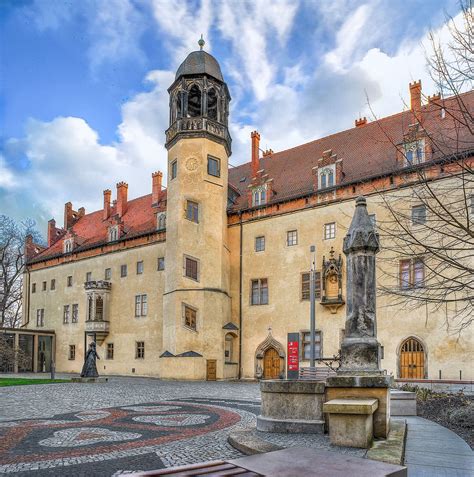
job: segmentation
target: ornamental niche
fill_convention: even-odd
[[[331,246],[330,257],[327,261],[325,256],[323,256],[322,273],[322,293],[321,304],[329,308],[334,315],[340,307],[345,304],[342,294],[342,271],[343,261],[341,255],[336,259],[334,250]]]
[[[96,342],[100,345],[105,339],[109,332],[109,302],[111,287],[111,282],[103,280],[85,282],[84,287],[86,291],[86,301],[87,305],[86,310],[86,315],[85,330],[87,334],[94,336]]]

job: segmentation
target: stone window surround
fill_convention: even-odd
[[[76,347],[73,343],[73,345],[69,345],[68,361],[69,360],[75,360],[76,352]]]
[[[112,271],[111,268],[106,268],[104,272],[104,279],[106,280],[110,280],[112,275]]]
[[[252,206],[258,206],[263,205],[267,203],[267,184],[263,184],[252,189]]]
[[[289,247],[290,246],[294,246],[298,245],[298,232],[295,228],[294,230],[291,230],[287,231],[286,245]]]
[[[200,281],[200,262],[197,258],[184,254],[183,257],[183,276],[191,280],[198,282]],[[191,276],[187,275],[187,260],[193,261],[197,264],[196,268],[197,268],[196,278],[195,278]]]
[[[114,343],[107,343],[106,352],[106,359],[109,360],[113,360],[114,358]]]
[[[336,176],[336,164],[331,164],[326,166],[325,166],[318,171],[318,189],[324,189],[334,187],[336,182],[335,180]],[[324,175],[326,182],[324,186],[323,184],[324,180],[322,179]],[[330,181],[332,177],[332,182]]]
[[[310,272],[301,272],[301,288],[300,301],[310,301]],[[315,296],[316,300],[321,299],[322,294],[321,290],[322,286],[321,275],[321,271],[316,271],[316,281]],[[305,289],[305,282],[307,282],[307,291]],[[308,294],[306,299],[306,292]],[[319,287],[317,286],[319,282]],[[304,276],[307,275],[307,277]]]
[[[119,230],[118,225],[114,225],[109,227],[109,240],[110,242],[117,241],[119,238]]]
[[[311,358],[305,358],[305,354],[304,345],[306,344],[310,344],[310,335],[307,340],[304,336],[310,334],[310,330],[304,329],[299,331],[300,337],[300,361],[309,361]],[[319,334],[319,356],[316,351],[316,358],[323,358],[323,335],[322,330],[316,328],[315,333],[315,339],[316,337],[315,343],[318,343],[317,337]],[[316,349],[317,351],[317,346]]]
[[[161,271],[165,270],[165,257],[158,257],[157,262],[157,271]]]
[[[199,310],[195,307],[184,302],[182,302],[182,319],[183,327],[190,331],[198,333],[198,328]],[[190,326],[186,324],[186,310],[190,310],[190,311],[194,312],[195,316],[194,319],[195,323],[195,327]]]
[[[411,222],[412,226],[416,226],[423,225],[426,223],[427,213],[426,207],[423,203],[418,205],[414,206],[411,207]]]
[[[209,155],[207,157],[207,173],[212,176],[215,177],[221,177],[221,166],[220,159],[216,157]],[[210,164],[216,164],[216,173],[213,173],[213,169]]]
[[[405,167],[411,166],[415,164],[422,164],[425,160],[425,139],[417,139],[419,140],[412,141],[404,144],[404,148],[403,148]]]
[[[39,327],[44,327],[44,308],[40,309],[37,309],[36,312],[36,326]]]
[[[178,161],[179,160],[175,159],[170,163],[170,180],[174,180],[177,176],[178,170]]]
[[[43,281],[42,284],[42,291],[46,291],[47,289],[47,281]]]
[[[145,342],[143,341],[136,341],[135,354],[135,359],[145,359]]]
[[[265,251],[265,244],[266,246],[265,240],[265,236],[262,235],[260,236],[255,237],[255,252],[261,252]]]
[[[69,304],[63,306],[63,324],[68,324],[70,319],[70,308],[71,308]]]
[[[185,219],[186,219],[191,222],[198,224],[199,223],[200,207],[201,209],[200,204],[198,201],[191,199],[186,199],[185,202]]]
[[[144,270],[144,264],[143,260],[139,260],[141,261],[137,261],[136,266],[136,275],[143,274]]]
[[[331,240],[336,238],[336,231],[337,227],[336,226],[336,222],[332,222],[324,224],[324,240]]]
[[[31,293],[36,293],[36,283],[32,283]]]
[[[407,290],[416,288],[420,288],[424,287],[425,277],[425,270],[424,261],[422,257],[414,257],[416,258],[404,259],[400,260],[399,265],[399,288],[402,290]],[[416,272],[421,273],[421,280],[419,277]]]
[[[250,281],[250,306],[261,306],[269,304],[269,287],[268,278],[264,278],[252,279]],[[254,300],[254,285],[257,281],[257,287],[258,299]],[[263,292],[266,288],[266,294]]]
[[[100,322],[109,321],[108,317],[109,309],[109,297],[111,286],[110,282],[104,281],[85,282],[86,296],[86,322],[96,321]]]
[[[56,279],[51,279],[50,284],[50,291],[54,291],[56,289],[55,287],[56,283]]]
[[[127,277],[128,269],[127,264],[122,264],[120,267],[120,274],[121,278],[123,278]]]
[[[148,316],[147,315],[148,309],[148,299],[147,294],[137,294],[139,295],[135,295],[135,318],[139,318]]]

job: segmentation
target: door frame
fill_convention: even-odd
[[[428,375],[428,353],[426,344],[423,339],[415,335],[409,335],[401,340],[397,348],[397,369],[398,379],[417,379],[415,378],[402,378],[401,376],[402,372],[401,367],[402,364],[401,359],[402,348],[406,341],[413,339],[419,342],[423,348],[424,358],[424,363],[423,378],[420,379],[427,379]]]

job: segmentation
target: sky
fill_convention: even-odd
[[[250,132],[256,129],[261,133],[261,147],[280,151],[352,127],[356,118],[391,115],[405,109],[409,103],[408,82],[421,79],[425,95],[437,92],[425,65],[429,31],[446,38],[446,17],[460,14],[457,0],[177,0],[1,0],[0,5],[0,212],[20,220],[33,217],[44,236],[46,221],[54,217],[61,227],[65,202],[71,201],[75,210],[84,206],[87,213],[102,208],[102,191],[123,180],[129,184],[129,199],[151,193],[151,173],[160,169],[166,174],[165,130],[168,126],[168,88],[173,81],[176,69],[191,51],[198,49],[197,41],[202,33],[206,43],[204,49],[217,58],[231,93],[230,131],[233,141],[232,166],[250,161]]]

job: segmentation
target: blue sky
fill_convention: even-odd
[[[0,212],[19,218],[30,216],[36,219],[41,227],[54,215],[61,225],[64,202],[71,200],[75,208],[83,206],[90,212],[101,207],[103,190],[123,179],[129,183],[129,196],[136,197],[150,192],[152,171],[165,169],[164,131],[168,120],[167,89],[179,64],[189,52],[197,48],[197,40],[202,32],[206,41],[205,49],[218,59],[232,95],[231,132],[233,139],[232,165],[248,162],[250,154],[250,132],[256,128],[262,135],[262,146],[278,151],[352,126],[356,117],[371,114],[366,99],[378,116],[396,113],[406,106],[409,80],[422,79],[424,92],[429,95],[435,92],[425,66],[424,49],[427,45],[427,33],[431,28],[444,37],[446,13],[456,16],[459,8],[456,0],[353,1],[349,0],[231,0],[4,0],[0,5]]]

